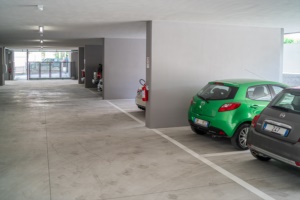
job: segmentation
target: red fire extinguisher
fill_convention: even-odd
[[[148,101],[148,87],[145,83],[142,88],[142,101]]]

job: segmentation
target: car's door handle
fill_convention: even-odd
[[[250,108],[258,108],[260,106],[256,105],[251,105]]]

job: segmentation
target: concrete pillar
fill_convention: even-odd
[[[134,99],[136,95],[137,90],[140,85],[139,80],[141,78],[145,79],[146,71],[145,73],[146,65],[146,39],[108,39],[104,38],[104,51],[103,80],[104,91],[103,98],[106,99]]]
[[[13,75],[14,67],[14,62],[13,51],[12,51],[8,49],[6,49],[5,52],[5,63],[7,68],[4,74],[5,81],[6,80],[12,80],[14,79]]]
[[[4,72],[6,71],[5,67],[4,58],[4,47],[0,47],[0,86],[6,85],[5,84]]]
[[[13,81],[15,77],[15,57],[14,59],[15,54],[14,51],[11,51],[11,62],[10,67],[11,65],[12,70],[11,77]]]
[[[188,125],[187,116],[190,100],[207,82],[220,79],[246,78],[255,79],[263,79],[279,81],[282,71],[282,29],[278,28],[264,28],[229,26],[222,26],[194,23],[154,21],[148,22],[147,29],[147,54],[150,64],[146,71],[146,75],[149,88],[149,101],[146,106],[146,126],[150,128],[172,127]]]
[[[71,78],[75,80],[78,79],[78,70],[79,72],[78,65],[78,58],[79,60],[78,53],[79,55],[78,51],[72,51],[71,54]]]
[[[94,84],[92,82],[93,77],[93,73],[97,71],[99,64],[103,64],[103,58],[104,50],[103,45],[86,45],[84,49],[85,69],[85,87],[88,88],[95,88],[98,86]]]
[[[82,80],[81,82],[82,75],[82,71],[84,68],[84,47],[79,47],[78,52],[78,82],[79,84],[83,84]]]

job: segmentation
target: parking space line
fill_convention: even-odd
[[[225,176],[235,182],[249,191],[263,199],[268,200],[275,200],[274,198],[270,196],[258,189],[226,170],[222,168],[214,163],[210,161],[202,155],[200,155],[182,144],[166,135],[156,129],[150,129],[159,135],[183,150],[191,155],[197,159],[201,161],[207,165]],[[128,116],[135,120],[139,123],[141,124],[145,124],[145,123],[135,117],[109,101],[106,101],[110,104]]]
[[[111,105],[125,114],[139,123],[143,125],[145,125],[145,123],[132,115],[119,107],[112,103],[113,102],[107,101],[110,105]]]
[[[201,154],[201,156],[206,157],[213,157],[222,156],[233,155],[238,154],[249,153],[250,151],[248,150],[246,151],[239,151],[229,152],[219,153],[205,154]]]

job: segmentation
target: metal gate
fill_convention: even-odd
[[[28,62],[28,78],[29,80],[34,79],[70,79],[71,77],[71,72],[72,66],[75,64],[72,62]]]

